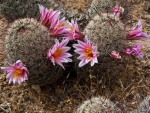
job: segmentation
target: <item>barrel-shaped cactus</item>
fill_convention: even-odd
[[[48,29],[33,19],[25,18],[26,19],[21,19],[17,20],[12,24],[8,30],[8,34],[7,34],[5,43],[6,48],[6,52],[7,60],[11,63],[13,63],[17,61],[17,60],[21,60],[26,66],[29,72],[28,79],[30,80],[26,81],[30,84],[34,84],[43,85],[49,84],[57,80],[62,74],[62,68],[56,65],[54,67],[50,60],[45,57],[47,57],[46,53],[49,48],[54,44],[54,41],[55,37],[50,37],[48,31]]]
[[[78,77],[84,78],[85,77],[91,73],[92,71],[92,75],[106,76],[109,73],[112,77],[112,75],[115,76],[120,75],[120,76],[124,73],[119,73],[123,70],[125,70],[126,64],[124,61],[125,59],[123,58],[119,60],[111,58],[110,56],[111,52],[115,50],[116,51],[121,52],[126,44],[125,45],[124,37],[125,33],[124,35],[123,27],[122,23],[118,21],[118,20],[114,15],[105,13],[101,15],[102,16],[96,15],[93,19],[93,20],[89,22],[84,31],[84,34],[88,36],[91,42],[94,43],[95,46],[97,46],[99,53],[100,51],[100,56],[98,57],[98,61],[99,63],[91,67],[89,64],[85,65],[84,67],[78,68],[78,65],[76,65],[77,73]],[[90,73],[89,72],[90,70]]]
[[[96,98],[92,98],[83,102],[83,104],[79,106],[76,112],[77,113],[87,113],[85,112],[90,113],[105,113],[109,112],[114,113],[118,113],[120,112],[118,108],[117,110],[115,107],[115,104],[108,99],[104,97],[94,97]]]

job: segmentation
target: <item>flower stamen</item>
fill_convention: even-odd
[[[84,53],[87,58],[92,58],[93,57],[92,50],[90,47],[88,47],[85,49],[85,53]]]
[[[144,28],[143,27],[142,32],[147,32],[147,30],[148,29]]]
[[[66,26],[66,22],[65,21],[60,24],[58,24],[57,28],[60,28]]]
[[[14,70],[15,75],[22,75],[23,71],[22,69],[16,68]]]
[[[141,50],[143,52],[145,52],[145,48],[142,47]]]

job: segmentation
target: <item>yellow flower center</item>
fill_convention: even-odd
[[[14,76],[12,77],[17,78],[19,78],[20,75],[22,75],[23,71],[22,69],[16,68],[14,70]]]
[[[70,30],[73,31],[74,31],[74,29],[70,24],[69,26]]]
[[[49,10],[53,10],[52,6],[51,8],[50,6]]]
[[[54,59],[58,59],[59,58],[61,53],[63,53],[63,50],[61,49],[57,49],[54,53],[53,55]]]
[[[141,48],[141,51],[144,52],[145,52],[145,48]]]
[[[91,47],[87,47],[85,50],[85,53],[84,53],[87,58],[92,58],[93,56]]]
[[[60,28],[66,26],[66,22],[65,21],[63,22],[56,27]]]
[[[118,8],[120,9],[118,10],[123,11],[123,8],[121,7]]]
[[[147,30],[148,29],[144,28],[143,27],[142,32],[147,32]]]

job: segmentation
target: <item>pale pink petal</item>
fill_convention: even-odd
[[[14,72],[12,71],[10,72],[6,75],[7,80],[8,79],[11,78],[14,74]]]
[[[16,78],[13,78],[13,84],[16,84],[17,81]]]
[[[1,67],[1,70],[6,71],[8,72],[13,70],[13,67]]]
[[[59,28],[58,30],[54,31],[54,35],[62,35],[65,31],[64,27]]]
[[[73,56],[69,53],[63,53],[62,52],[61,57],[70,57]]]
[[[10,78],[9,81],[9,85],[13,80],[13,78]]]
[[[61,48],[65,51],[63,52],[66,52],[72,48],[69,47],[63,47]],[[65,46],[66,46],[66,45],[65,44]]]
[[[86,65],[86,64],[85,60],[81,60],[79,64],[79,67],[83,67],[82,66]]]
[[[64,40],[60,43],[59,48],[61,48],[67,45],[69,41],[70,40],[66,39]]]

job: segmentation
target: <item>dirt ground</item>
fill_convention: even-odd
[[[104,81],[93,78],[89,75],[85,81],[78,81],[76,76],[69,75],[62,78],[52,85],[43,86],[33,85],[29,86],[26,82],[20,85],[16,85],[8,84],[8,80],[6,78],[6,73],[3,73],[0,69],[0,113],[74,113],[78,107],[83,101],[99,95],[105,96],[115,103],[122,109],[123,113],[130,111],[137,108],[140,102],[148,95],[150,95],[150,52],[150,44],[149,46],[150,41],[142,42],[142,43],[146,49],[145,58],[142,63],[145,67],[143,73],[139,73],[132,79],[133,81],[125,87],[122,86],[120,81],[117,82],[121,85],[115,86],[117,84],[112,84],[112,87],[110,88],[107,86],[103,87],[103,82],[101,85],[97,84]],[[126,25],[131,27],[133,23],[138,21],[140,15],[142,20],[142,21],[148,32],[150,35],[150,11],[148,10],[145,11],[143,5],[145,4],[142,2],[138,3],[131,3],[129,7],[129,13],[122,20]],[[62,7],[70,10],[74,12],[81,13],[85,14],[87,10],[90,6],[92,0],[56,0],[57,3]],[[3,44],[7,29],[10,23],[3,17],[5,16],[0,15],[0,66],[4,66],[4,61],[5,55],[4,48]],[[119,80],[127,80],[123,76]]]

